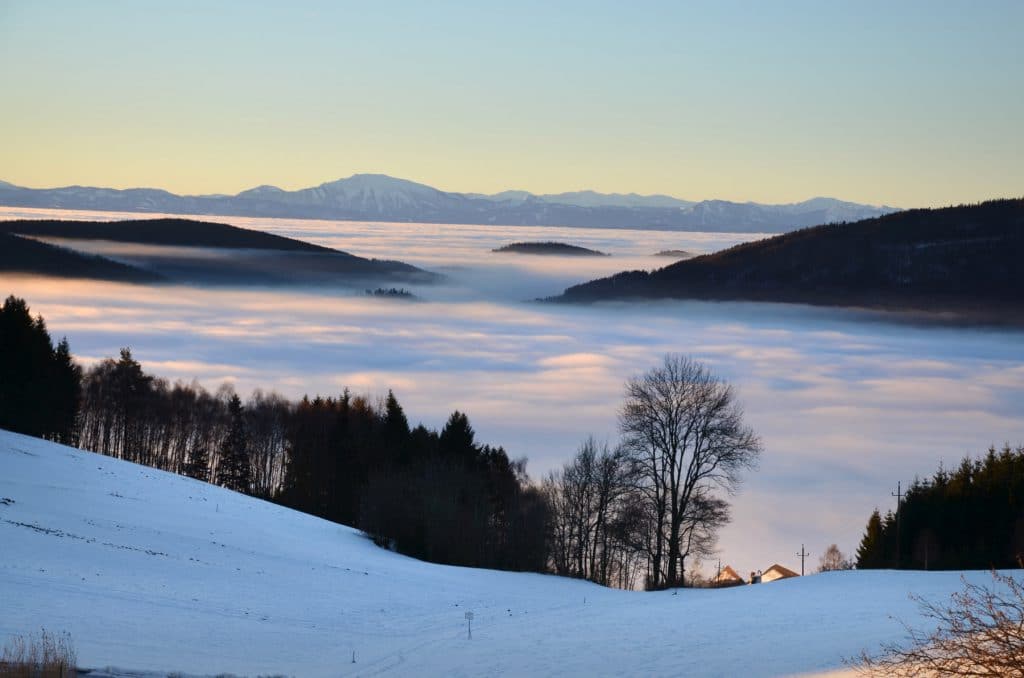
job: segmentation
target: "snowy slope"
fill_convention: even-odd
[[[0,640],[41,627],[71,631],[84,667],[121,666],[140,670],[311,676],[358,675],[617,675],[774,676],[835,668],[847,656],[897,634],[899,625],[886,615],[916,618],[907,591],[942,597],[959,586],[959,574],[871,572],[822,575],[738,589],[647,593],[616,591],[553,576],[496,572],[426,564],[376,548],[357,531],[178,476],[0,430]],[[474,611],[473,640],[467,640],[464,611]]]

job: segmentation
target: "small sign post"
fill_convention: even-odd
[[[468,639],[472,639],[472,621],[474,618],[474,613],[468,610],[465,614],[465,618],[467,621]]]

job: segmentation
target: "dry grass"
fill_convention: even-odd
[[[8,641],[0,654],[0,678],[72,678],[76,676],[77,656],[70,636],[67,632],[53,633],[41,629],[39,633],[25,636],[15,636]]]

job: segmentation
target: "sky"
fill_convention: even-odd
[[[1024,4],[1016,0],[873,2],[479,2],[37,2],[0,0],[0,179],[34,188],[77,184],[116,187],[154,186],[181,193],[230,193],[267,183],[294,190],[362,172],[383,172],[453,191],[480,192],[521,189],[542,193],[587,189],[609,192],[665,193],[683,198],[792,202],[820,195],[902,207],[941,205],[1024,194],[1024,39]]]

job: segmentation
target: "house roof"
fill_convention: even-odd
[[[765,570],[763,574],[766,574],[773,571],[779,574],[782,578],[795,577],[799,576],[797,573],[787,568],[776,563],[770,567]]]
[[[720,582],[727,581],[744,581],[742,577],[730,566],[726,565],[720,572],[714,581]]]

